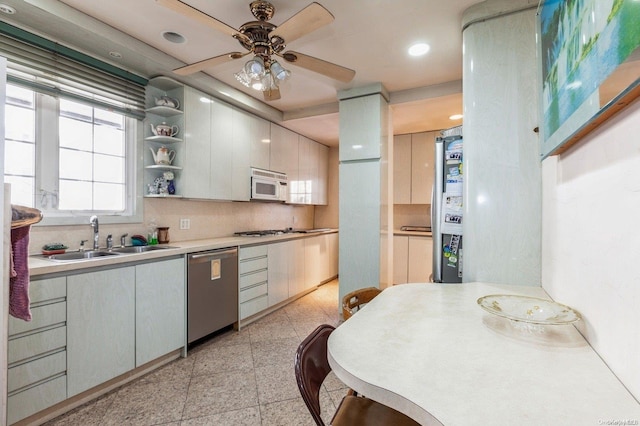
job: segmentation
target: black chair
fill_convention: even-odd
[[[317,327],[298,347],[295,360],[295,371],[297,383],[303,399],[318,426],[326,426],[321,417],[320,400],[320,391],[322,383],[331,370],[327,357],[327,339],[335,327],[324,324]],[[342,400],[333,417],[331,424],[337,426],[381,425],[396,426],[419,426],[419,424],[407,416],[391,408],[365,397],[354,396],[350,391]]]

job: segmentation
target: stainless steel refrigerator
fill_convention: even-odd
[[[433,248],[433,281],[437,283],[462,283],[463,259],[463,233],[462,229],[463,211],[463,183],[464,179],[462,126],[442,131],[442,137],[436,138],[435,147],[435,170],[434,187],[432,192],[431,217]]]

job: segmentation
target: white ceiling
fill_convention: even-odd
[[[342,83],[290,64],[291,78],[281,85],[281,99],[269,103],[271,114],[282,118],[282,125],[328,145],[338,145],[337,91],[379,82],[391,93],[394,128],[396,134],[447,128],[462,123],[447,119],[451,114],[462,113],[461,79],[462,75],[462,46],[461,21],[463,12],[479,0],[319,0],[336,18],[332,23],[292,42],[287,48],[353,69],[357,74],[350,83]],[[52,38],[105,60],[148,76],[160,73],[170,75],[171,69],[225,53],[244,50],[234,39],[157,4],[155,0],[61,0],[0,0],[16,9],[17,14],[3,17],[11,23]],[[182,80],[188,83],[193,79],[195,87],[208,89],[214,96],[225,90],[240,100],[242,92],[258,100],[243,101],[247,109],[261,108],[262,93],[244,88],[232,75],[242,67],[244,60],[240,59],[205,70],[212,79],[200,73]],[[254,19],[249,9],[250,0],[183,0],[188,4],[235,28]],[[311,2],[296,0],[271,0],[277,11],[270,22],[279,25]],[[417,41],[429,43],[432,48],[427,55],[417,58],[407,56],[406,49]],[[162,37],[163,31],[174,31],[186,37],[187,43],[173,45]],[[112,50],[120,51],[124,57],[117,61],[107,55]],[[113,28],[142,42],[132,41],[123,35],[113,35]],[[89,15],[102,23],[96,22],[83,15]],[[216,80],[225,84],[205,83]]]

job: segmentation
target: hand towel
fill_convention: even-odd
[[[29,294],[29,280],[28,255],[29,235],[30,227],[29,225],[16,228],[11,230],[11,248],[10,252],[11,260],[10,288],[9,307],[9,313],[13,316],[27,321],[31,321],[31,316]]]

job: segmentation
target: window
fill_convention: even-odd
[[[6,92],[5,121],[5,182],[10,183],[12,187],[11,203],[34,207],[35,181],[35,97],[33,91],[13,86],[8,84]]]
[[[72,100],[40,93],[17,85],[8,84],[5,121],[5,181],[12,184],[11,203],[40,208],[45,214],[46,224],[75,223],[74,217],[82,216],[82,224],[87,216],[95,213],[120,218],[117,222],[131,221],[138,212],[135,203],[137,181],[135,159],[136,135],[138,120],[116,112]]]
[[[60,44],[0,21],[0,54],[7,59],[7,92],[5,122],[5,181],[12,184],[12,203],[38,208],[44,212],[43,225],[86,223],[88,216],[98,214],[104,217],[106,223],[138,222],[142,220],[142,194],[137,189],[142,169],[136,165],[136,148],[142,138],[141,120],[144,119],[146,78],[142,77]]]

